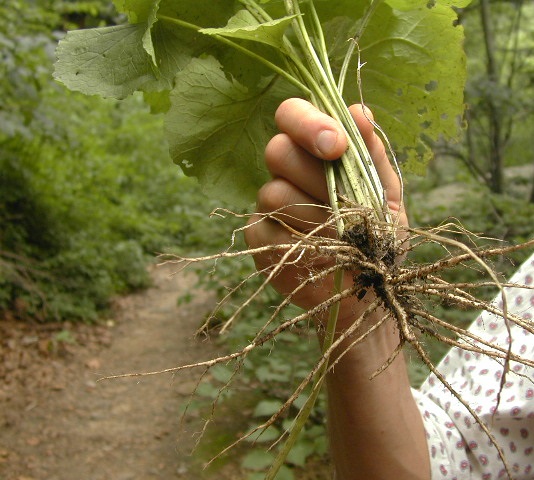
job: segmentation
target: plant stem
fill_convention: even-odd
[[[300,89],[318,108],[331,116],[343,126],[347,135],[348,149],[339,162],[325,162],[325,172],[331,206],[335,215],[338,235],[342,237],[345,227],[345,222],[339,214],[339,199],[338,190],[352,202],[371,209],[378,220],[389,220],[388,214],[383,211],[383,190],[366,145],[340,93],[329,64],[328,55],[321,24],[313,4],[313,0],[309,0],[310,26],[313,38],[309,35],[306,24],[297,0],[284,0],[287,15],[294,15],[293,28],[301,49],[304,54],[304,61],[301,60],[295,47],[286,36],[283,40],[284,47],[281,52],[287,67],[286,71],[240,44],[219,35],[213,36],[216,40],[233,48],[262,63]],[[325,378],[329,362],[326,358],[314,376],[312,392],[297,415],[286,440],[266,475],[265,480],[273,480],[299,436],[313,408]],[[328,352],[334,341],[340,305],[338,301],[330,308],[325,337],[323,341],[323,353]],[[239,0],[259,23],[271,21],[271,16],[254,0]],[[161,15],[159,18],[202,33],[201,27],[177,19]],[[344,274],[343,270],[339,269],[334,274],[334,295],[341,291]],[[372,7],[383,0],[375,0]]]
[[[259,22],[268,22],[273,20],[271,16],[260,6],[258,5],[256,1],[252,0],[239,0],[247,9],[252,15],[254,15]]]
[[[377,173],[364,141],[331,75],[326,49],[323,42],[319,41],[317,46],[322,50],[318,55],[310,38],[297,0],[284,0],[288,14],[297,16],[293,22],[295,33],[302,49],[311,74],[316,80],[315,85],[320,85],[318,90],[310,85],[316,96],[323,101],[324,111],[340,122],[346,130],[349,146],[347,151],[341,158],[342,168],[346,173],[337,175],[338,179],[343,175],[348,181],[347,187],[342,193],[352,202],[372,210],[377,220],[390,222],[389,214],[384,211],[384,193]],[[316,14],[314,14],[313,1],[310,1],[315,30],[322,29]],[[324,66],[319,57],[324,59],[328,63]]]

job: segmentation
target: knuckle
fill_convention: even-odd
[[[293,145],[289,137],[285,134],[278,134],[270,140],[265,149],[265,160],[268,170],[272,173],[278,172],[292,149]]]
[[[285,180],[278,178],[279,179],[274,179],[264,185],[259,189],[257,197],[258,205],[259,210],[264,213],[275,211],[286,206],[287,204],[287,183]]]
[[[278,107],[275,116],[277,118],[285,116],[288,113],[294,112],[296,109],[301,108],[310,103],[305,100],[296,97],[294,98],[290,98],[283,101],[281,103]]]

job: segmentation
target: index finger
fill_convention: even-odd
[[[325,160],[333,160],[339,158],[345,151],[347,147],[347,140],[344,132],[339,123],[329,116],[319,110],[307,101],[297,98],[293,98],[283,102],[279,107],[276,113],[275,118],[278,128],[283,132],[287,134],[299,145],[318,158]]]

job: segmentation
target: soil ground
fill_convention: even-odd
[[[177,298],[192,286],[192,277],[182,273],[171,277],[169,269],[159,267],[152,270],[154,286],[146,291],[119,299],[111,319],[99,325],[33,325],[6,319],[0,322],[0,480],[131,480],[215,478],[225,480],[244,478],[236,457],[207,472],[201,469],[203,459],[190,454],[203,423],[200,413],[194,411],[180,424],[181,410],[187,403],[201,372],[197,370],[184,371],[175,376],[165,375],[98,381],[103,376],[120,373],[153,371],[211,358],[219,349],[214,341],[194,339],[193,334],[214,301],[208,294],[196,293],[192,302],[178,307]],[[220,431],[237,432],[236,415],[217,415],[223,421],[216,427]]]

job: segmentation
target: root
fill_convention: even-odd
[[[269,283],[289,265],[305,262],[318,256],[332,258],[331,267],[318,271],[311,270],[298,287],[276,306],[246,346],[229,354],[188,365],[178,366],[155,372],[121,374],[105,377],[109,379],[170,373],[175,374],[183,369],[205,368],[204,374],[215,365],[237,362],[232,379],[239,370],[239,366],[250,353],[268,342],[273,342],[282,333],[311,322],[344,299],[355,296],[361,299],[370,291],[374,299],[345,331],[339,333],[278,411],[262,424],[252,429],[222,451],[217,458],[244,440],[276,423],[289,409],[302,392],[313,383],[312,391],[319,388],[324,377],[350,349],[362,342],[375,330],[386,322],[393,322],[399,333],[399,343],[389,359],[372,374],[371,379],[381,374],[398,356],[406,345],[410,345],[427,368],[466,409],[496,449],[509,478],[513,479],[512,471],[498,442],[476,412],[448,382],[433,364],[419,337],[425,335],[449,346],[489,357],[500,364],[502,372],[497,398],[497,408],[511,362],[534,368],[534,360],[520,355],[512,350],[513,337],[505,347],[497,345],[440,317],[425,305],[445,304],[463,310],[486,311],[503,323],[511,336],[511,326],[516,325],[529,334],[534,335],[534,321],[508,312],[505,288],[534,288],[501,281],[488,260],[522,249],[534,247],[534,239],[515,246],[500,245],[483,248],[477,246],[478,237],[459,224],[451,222],[426,230],[379,223],[363,208],[346,207],[341,209],[324,224],[311,226],[307,233],[295,231],[286,222],[288,218],[283,210],[264,215],[258,221],[275,220],[288,229],[294,239],[293,243],[236,251],[229,249],[216,255],[194,258],[165,256],[162,262],[175,264],[180,268],[200,262],[220,261],[269,252],[278,261],[264,271],[252,273],[226,294],[216,307],[214,314],[252,279],[261,278],[259,284],[235,310],[221,328],[221,334],[226,331],[241,317],[246,308],[254,308]],[[301,290],[322,282],[340,269],[353,276],[353,285],[331,295],[328,299],[311,309],[284,321],[279,320],[293,299]],[[398,260],[429,243],[440,245],[444,253],[442,258],[427,264],[403,264]],[[488,277],[471,282],[452,282],[443,276],[457,267],[471,269]],[[478,298],[479,291],[493,287],[500,295],[500,305]],[[348,226],[340,240],[321,236],[324,232],[333,230],[340,220]],[[379,321],[362,329],[365,319],[379,307],[384,313]],[[248,225],[235,231],[232,236],[232,248],[236,238]],[[206,332],[208,320],[199,331]],[[215,214],[230,213],[219,209]],[[346,346],[339,352],[341,343]]]

